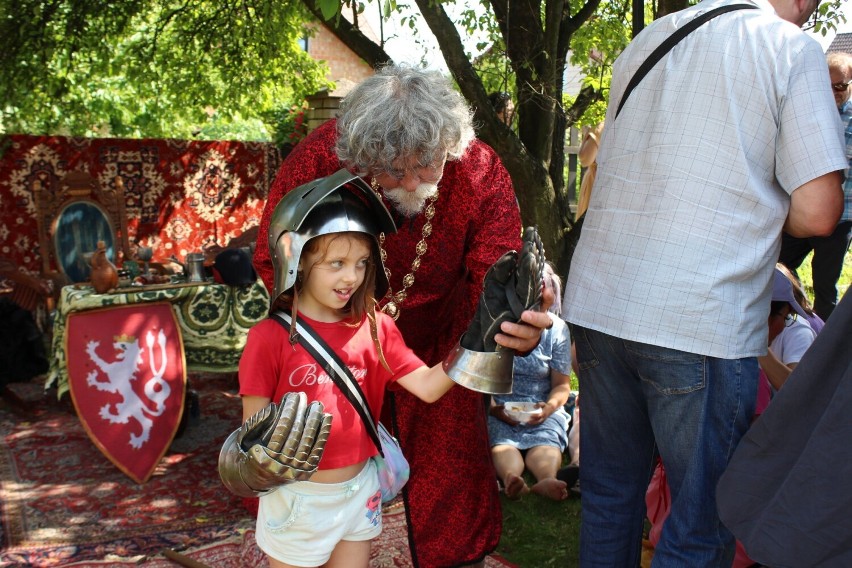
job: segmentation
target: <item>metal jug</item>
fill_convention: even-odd
[[[185,271],[187,280],[189,282],[202,282],[206,281],[204,266],[205,255],[200,252],[195,252],[187,254],[186,259]]]

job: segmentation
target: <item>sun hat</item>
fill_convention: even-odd
[[[775,267],[774,272],[774,277],[772,297],[772,302],[787,302],[797,314],[809,321],[810,317],[796,300],[793,294],[793,289],[792,284],[788,278],[779,270]]]

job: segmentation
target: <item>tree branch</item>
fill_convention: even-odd
[[[313,0],[302,0],[303,4],[317,20],[327,27],[336,37],[351,49],[362,59],[375,69],[394,60],[379,46],[362,33],[357,27],[340,15],[332,20],[325,20],[321,12]]]

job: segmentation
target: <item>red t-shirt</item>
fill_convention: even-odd
[[[277,403],[288,392],[304,391],[309,401],[320,400],[325,406],[325,411],[333,416],[331,433],[327,441],[319,469],[335,469],[355,464],[377,454],[377,450],[360,416],[339,388],[301,344],[290,345],[287,332],[278,322],[267,318],[250,329],[239,367],[240,394],[266,397]],[[391,372],[383,367],[372,339],[366,316],[357,327],[342,322],[332,323],[317,322],[299,314],[347,365],[364,393],[372,414],[376,418],[380,417],[386,385],[425,365],[405,344],[395,322],[384,313],[376,313],[378,337]]]

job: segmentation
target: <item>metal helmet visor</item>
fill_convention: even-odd
[[[296,284],[299,261],[304,245],[311,239],[322,235],[344,232],[361,232],[372,236],[374,241],[374,257],[377,264],[376,279],[376,298],[382,298],[388,289],[388,282],[378,250],[378,234],[396,232],[396,227],[390,214],[380,199],[364,181],[344,169],[324,178],[318,179],[293,189],[284,196],[276,207],[270,220],[268,242],[274,273],[273,301]]]

